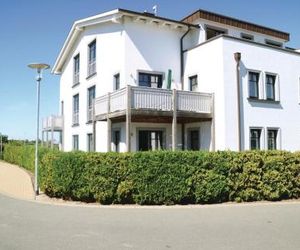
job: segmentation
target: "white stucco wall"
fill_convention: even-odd
[[[280,149],[296,151],[300,149],[300,117],[299,94],[300,60],[300,54],[291,53],[276,49],[246,42],[242,42],[228,38],[222,38],[224,50],[224,83],[226,86],[224,95],[226,99],[225,114],[225,120],[226,126],[225,130],[227,146],[233,149],[237,139],[236,127],[237,116],[235,104],[236,96],[236,87],[235,62],[233,54],[236,52],[240,52],[242,56],[241,63],[241,77],[242,107],[242,119],[243,129],[244,149],[249,149],[249,131],[250,127],[259,127],[263,129],[261,143],[262,149],[267,149],[267,142],[266,134],[267,128],[279,128],[279,136],[278,145]],[[277,74],[277,81],[275,86],[276,94],[276,98],[279,102],[278,104],[265,102],[256,102],[248,100],[248,70],[253,70],[260,71],[260,76],[261,80],[260,85],[261,98],[265,97],[265,73]]]
[[[87,149],[87,134],[92,132],[92,124],[87,124],[87,91],[89,87],[96,86],[96,97],[106,94],[108,92],[113,90],[113,75],[120,72],[121,79],[121,83],[124,70],[124,38],[121,24],[106,23],[85,29],[75,45],[66,62],[61,75],[60,88],[60,101],[64,100],[64,150],[68,151],[72,150],[72,135],[79,134],[79,149],[86,151]],[[97,74],[87,79],[88,44],[95,40],[96,38],[96,60]],[[72,88],[73,82],[73,58],[80,52],[80,84]],[[79,126],[72,127],[73,96],[79,93]],[[103,141],[97,139],[96,146],[101,151],[106,151],[106,144],[101,142]],[[106,130],[106,123],[97,123],[97,130],[98,132]]]

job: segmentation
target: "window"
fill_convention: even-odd
[[[153,130],[143,130],[139,131],[139,151],[151,151],[164,149],[163,140],[163,131],[161,130],[151,131]]]
[[[213,28],[211,28],[207,27],[206,30],[206,38],[207,40],[219,35],[227,33],[226,32],[226,31]]]
[[[282,47],[282,43],[276,41],[266,40],[265,39],[265,43],[268,45],[269,45],[277,47]]]
[[[200,138],[199,129],[193,129],[191,130],[190,130],[188,135],[189,137],[189,148],[190,150],[194,150],[195,151],[200,150]]]
[[[261,133],[261,129],[250,129],[250,149],[253,150],[259,150],[260,148],[260,143]]]
[[[77,135],[73,135],[73,150],[78,150],[79,148],[79,136]]]
[[[93,120],[93,105],[95,97],[95,86],[88,88],[87,104],[87,121],[89,122]]]
[[[118,73],[119,74],[115,74],[114,77],[114,90],[116,90],[120,89],[120,74]]]
[[[193,76],[189,77],[189,85],[190,91],[197,91],[198,87],[198,78],[196,74],[195,76]]]
[[[73,61],[74,59],[74,69],[73,82],[73,86],[79,84],[79,78],[80,62],[80,55],[78,54],[74,57]]]
[[[91,133],[89,134],[87,134],[87,150],[88,152],[92,152],[94,151],[94,147],[93,134]]]
[[[266,78],[266,96],[267,100],[275,100],[275,88],[276,76],[274,75],[268,75],[267,73]]]
[[[94,75],[96,72],[96,40],[95,40],[89,44],[88,47],[89,52],[88,53],[88,76]]]
[[[249,34],[241,33],[241,38],[246,39],[244,40],[249,40],[253,41],[254,40],[254,36]]]
[[[120,135],[120,130],[114,130],[113,133],[113,141],[115,152],[120,152],[120,138],[121,140]]]
[[[253,72],[249,72],[248,76],[249,86],[249,98],[253,98],[258,99],[259,97],[259,73]]]
[[[144,73],[139,73],[139,86],[149,87],[156,88],[162,88],[162,74],[158,74]]]
[[[276,150],[277,148],[277,140],[278,130],[276,129],[268,129],[267,134],[268,150]]]
[[[78,94],[74,96],[73,97],[73,118],[72,122],[73,120],[73,125],[78,125],[79,123],[79,94]]]

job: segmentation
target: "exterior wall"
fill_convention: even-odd
[[[138,70],[159,72],[164,74],[163,81],[163,88],[167,88],[167,73],[170,68],[172,71],[172,76],[173,84],[172,88],[180,89],[180,38],[186,32],[183,30],[173,29],[154,23],[151,24],[140,21],[133,22],[130,18],[125,18],[124,22],[125,36],[125,80],[126,84],[137,86],[138,84]]]
[[[234,57],[234,52],[241,52],[242,56],[241,65],[241,85],[242,101],[241,106],[242,112],[242,149],[248,150],[250,146],[249,133],[250,128],[255,127],[262,128],[261,149],[267,149],[267,128],[279,128],[278,143],[278,147],[287,150],[299,150],[300,146],[300,140],[294,139],[300,136],[299,86],[300,70],[300,55],[261,45],[225,37],[221,37],[212,41],[199,46],[191,50],[186,53],[185,88],[188,88],[188,77],[197,74],[198,76],[198,91],[215,93],[215,130],[216,150],[238,150],[238,124],[237,101],[236,78],[236,63]],[[269,73],[276,74],[278,80],[275,87],[276,91],[276,99],[280,103],[261,101],[256,102],[248,100],[248,70],[253,70],[261,72],[260,94],[260,98],[265,99],[265,73]]]
[[[215,137],[216,148],[221,150],[226,148],[225,134],[225,130],[226,124],[224,123],[225,117],[225,110],[224,108],[225,104],[224,91],[223,51],[222,41],[218,39],[210,42],[199,46],[185,53],[185,65],[184,82],[185,90],[189,90],[189,77],[194,75],[198,75],[198,91],[200,92],[215,93],[215,132],[216,130]]]
[[[79,150],[87,151],[87,134],[92,132],[93,128],[91,123],[87,124],[87,91],[89,87],[96,86],[96,97],[106,94],[108,92],[113,90],[113,75],[119,72],[122,78],[124,70],[124,40],[122,26],[119,24],[106,23],[86,29],[76,43],[72,52],[66,62],[61,76],[60,87],[60,101],[64,101],[64,150],[68,151],[72,150],[72,135],[79,134]],[[88,44],[95,40],[97,41],[96,50],[96,70],[97,74],[87,79]],[[73,58],[80,52],[80,84],[73,87]],[[79,126],[72,127],[73,96],[79,93]],[[97,148],[102,151],[106,151],[106,139],[104,144],[97,142]],[[105,130],[106,124],[97,122],[97,131]]]
[[[240,69],[241,73],[242,109],[242,120],[244,149],[249,149],[249,131],[250,127],[258,127],[263,128],[262,134],[261,145],[262,150],[267,148],[266,128],[280,128],[278,145],[281,149],[294,151],[300,149],[300,118],[299,95],[300,59],[300,54],[291,53],[276,49],[245,42],[243,42],[228,38],[220,38],[223,40],[224,62],[224,85],[226,85],[224,95],[226,100],[225,105],[225,126],[226,143],[228,148],[234,149],[237,141],[237,130],[236,85],[236,78],[235,69],[236,65],[233,53],[240,52],[242,56]],[[275,85],[276,99],[280,103],[258,102],[248,100],[249,93],[248,84],[248,70],[256,70],[261,72],[261,79],[260,86],[261,98],[265,98],[265,73],[271,73],[276,74],[278,80]]]

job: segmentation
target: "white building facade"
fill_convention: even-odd
[[[75,22],[53,68],[53,73],[61,75],[60,86],[60,117],[51,120],[55,126],[55,131],[62,130],[61,146],[64,151],[76,150],[105,152],[112,151],[123,152],[167,149],[180,150],[212,150],[282,149],[295,151],[300,149],[300,53],[283,45],[289,40],[289,34],[279,31],[202,10],[197,11],[181,21],[176,21],[146,13],[141,13],[118,9]],[[54,125],[47,124],[43,131],[54,130]],[[60,119],[60,129],[56,120]]]

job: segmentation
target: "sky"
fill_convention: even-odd
[[[0,9],[1,32],[0,41],[0,133],[8,135],[10,139],[34,139],[36,129],[35,125],[36,119],[36,93],[35,72],[27,67],[28,63],[37,62],[49,63],[52,67],[74,21],[83,18],[117,8],[122,8],[142,12],[147,9],[150,13],[154,5],[158,5],[158,15],[179,20],[200,8],[288,32],[291,34],[291,40],[286,46],[300,48],[300,17],[299,13],[300,1],[290,0],[281,1],[277,0],[254,0],[250,1],[232,0],[183,0],[155,0],[138,0],[112,0],[108,1],[98,0],[0,0]],[[59,112],[59,76],[51,74],[49,70],[44,73],[41,88],[41,117],[45,117]]]

